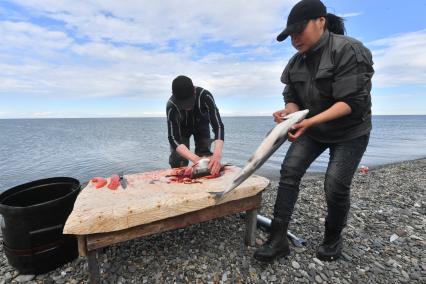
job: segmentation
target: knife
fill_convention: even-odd
[[[120,183],[122,188],[125,189],[127,188],[127,182],[124,176],[123,172],[121,172],[119,176],[120,178]]]

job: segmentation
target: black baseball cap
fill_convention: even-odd
[[[194,90],[194,86],[191,79],[189,77],[182,75],[180,75],[173,80],[172,85],[172,94],[173,102],[177,105],[179,109],[192,109],[194,105],[195,99]]]
[[[325,5],[319,0],[302,0],[295,5],[291,10],[288,17],[287,22],[286,28],[277,36],[277,41],[282,41],[286,39],[289,35],[297,33],[301,33],[305,28],[310,19],[315,19],[321,17],[326,17],[327,11]]]

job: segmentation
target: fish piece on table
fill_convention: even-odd
[[[107,179],[106,179],[102,177],[95,177],[91,179],[91,182],[96,185],[95,186],[96,188],[100,188],[104,187],[107,183]]]
[[[120,178],[117,174],[113,174],[110,179],[110,183],[108,184],[108,188],[112,190],[116,190],[120,184]]]

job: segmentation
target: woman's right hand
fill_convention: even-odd
[[[273,113],[274,121],[277,123],[279,123],[286,119],[284,119],[284,117],[292,113],[299,111],[300,109],[298,105],[294,103],[287,103],[285,106],[285,108],[281,110],[279,110]]]
[[[275,122],[278,123],[282,122],[283,121],[285,116],[291,113],[288,109],[284,108],[286,109],[279,110],[273,113],[273,117]]]

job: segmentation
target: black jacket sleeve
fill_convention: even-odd
[[[371,106],[371,98],[370,93],[372,85],[371,83],[371,79],[374,73],[373,67],[372,56],[369,50],[361,44],[352,44],[354,43],[345,45],[335,56],[336,63],[336,67],[333,85],[333,97],[338,101],[346,102],[351,108],[353,117],[362,117]]]
[[[224,140],[224,125],[223,125],[219,111],[216,105],[213,97],[211,93],[206,90],[204,90],[202,99],[205,106],[208,112],[210,122],[212,126],[215,137],[215,140]]]
[[[169,102],[166,109],[167,115],[167,116],[168,138],[170,146],[175,150],[181,143],[181,132],[179,120],[179,110],[174,106],[170,103]]]

